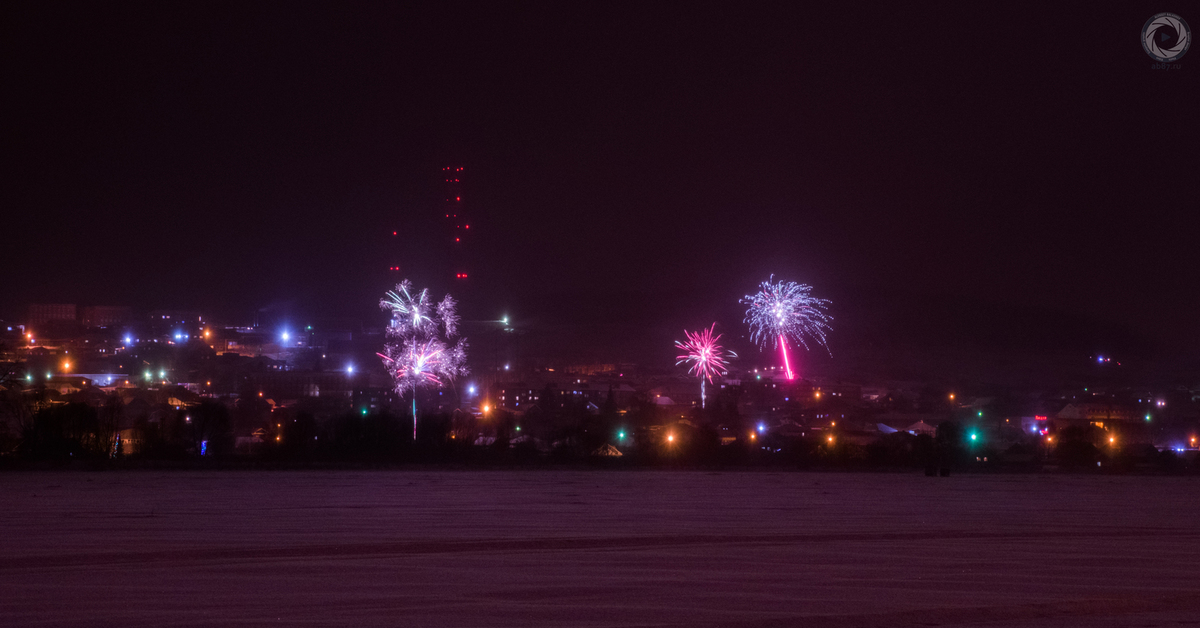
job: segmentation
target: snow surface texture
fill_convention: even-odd
[[[1030,475],[933,477],[879,474],[531,471],[527,472],[384,471],[380,472],[202,472],[12,473],[0,476],[0,626],[730,626],[769,627],[986,625],[991,626],[1200,626],[1200,481],[1194,478]]]

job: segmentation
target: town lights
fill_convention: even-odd
[[[673,434],[669,434],[667,438],[668,442],[673,442],[674,438]]]
[[[486,414],[490,410],[490,406],[485,404],[482,408],[482,413]]]

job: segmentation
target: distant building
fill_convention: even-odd
[[[1056,417],[1057,422],[1064,425],[1081,425],[1090,424],[1103,429],[1114,423],[1127,423],[1133,421],[1137,418],[1133,409],[1120,404],[1100,402],[1081,402],[1068,404],[1060,411]]]
[[[80,322],[86,327],[104,327],[127,324],[132,318],[132,309],[124,306],[87,306],[80,309]]]
[[[203,317],[199,312],[175,310],[157,310],[149,313],[149,318],[152,323],[163,323],[167,324],[180,323],[193,323],[198,324],[203,322]]]
[[[68,321],[73,322],[77,320],[77,309],[75,304],[33,304],[28,307],[27,325],[37,325],[52,321]]]

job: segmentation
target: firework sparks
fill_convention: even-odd
[[[676,341],[675,346],[685,354],[677,356],[677,365],[689,364],[689,373],[701,378],[701,393],[702,409],[705,405],[705,380],[711,383],[714,376],[727,374],[727,360],[738,356],[732,351],[727,352],[716,342],[721,338],[720,334],[714,335],[716,322],[709,329],[696,332],[685,331],[686,341]]]
[[[406,279],[396,286],[394,290],[388,291],[380,302],[381,308],[392,312],[392,320],[387,330],[389,336],[398,337],[427,334],[437,325],[431,315],[437,313],[430,299],[427,288],[415,293],[410,281]],[[453,301],[450,308],[453,309]]]
[[[742,298],[739,302],[748,306],[744,322],[750,325],[752,340],[762,348],[777,346],[781,348],[788,379],[794,379],[787,352],[787,345],[789,340],[809,349],[809,342],[828,348],[826,334],[831,330],[829,323],[832,319],[825,310],[831,301],[811,296],[811,286],[791,282],[775,282],[772,275],[770,279],[761,283],[759,292]]]
[[[440,387],[467,373],[465,339],[455,339],[459,318],[456,311],[456,302],[448,295],[434,307],[427,290],[415,292],[410,281],[404,280],[380,302],[381,308],[392,312],[392,319],[387,330],[388,339],[384,352],[378,354],[392,376],[398,393],[412,392],[414,439],[416,438],[416,390],[425,387]]]

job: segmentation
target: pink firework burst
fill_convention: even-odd
[[[677,357],[677,365],[689,364],[689,373],[701,378],[701,393],[702,409],[705,405],[705,381],[712,382],[713,377],[726,374],[728,370],[727,360],[738,356],[732,351],[725,351],[717,341],[721,338],[721,334],[715,334],[715,322],[708,329],[695,332],[685,331],[686,341],[675,341],[676,347],[685,353]]]

